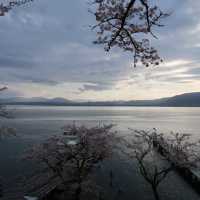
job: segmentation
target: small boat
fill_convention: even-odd
[[[37,197],[25,196],[24,195],[24,199],[27,200],[39,200]]]
[[[69,135],[69,131],[66,131],[66,129],[63,133],[63,135]]]

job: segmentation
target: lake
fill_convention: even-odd
[[[1,120],[1,124],[3,124],[15,128],[17,133],[18,137],[4,140],[0,142],[0,167],[1,175],[7,180],[12,180],[25,172],[30,167],[28,163],[20,161],[20,157],[25,149],[29,148],[32,144],[40,142],[55,134],[62,134],[61,127],[74,121],[77,125],[82,124],[89,126],[96,125],[100,123],[112,123],[116,125],[115,128],[121,134],[125,134],[131,131],[128,128],[149,130],[155,128],[160,132],[166,133],[166,134],[172,131],[184,133],[191,133],[196,138],[200,137],[199,131],[200,129],[200,108],[189,108],[155,107],[71,107],[37,106],[11,106],[7,108],[13,113],[14,118],[12,119]],[[142,199],[152,199],[151,191],[141,177],[136,172],[134,173],[134,169],[128,170],[132,166],[126,165],[118,160],[113,159],[112,166],[109,165],[99,173],[102,177],[109,173],[109,167],[113,169],[119,174],[116,178],[116,184],[121,185],[123,191],[126,190],[125,195],[122,199],[131,199],[132,196]],[[164,199],[199,199],[199,197],[177,174],[172,174],[161,188]],[[168,183],[173,182],[173,184]]]
[[[96,124],[100,122],[103,123],[111,123],[116,124],[119,130],[125,131],[129,128],[140,129],[149,129],[156,128],[160,131],[167,132],[172,131],[185,132],[193,134],[198,134],[200,127],[199,121],[200,119],[200,108],[182,108],[178,107],[174,108],[170,107],[74,107],[32,106],[17,106],[10,108],[13,114],[14,118],[7,123],[21,127],[20,128],[20,134],[26,137],[31,137],[33,131],[37,130],[34,134],[35,138],[39,137],[44,134],[48,134],[59,131],[61,126],[62,126],[73,121],[75,121],[80,124]],[[24,132],[21,128],[25,128],[30,125],[28,132]],[[37,125],[35,128],[35,123]],[[46,128],[43,130],[44,126]],[[48,132],[50,129],[50,133]]]

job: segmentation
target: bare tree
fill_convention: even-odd
[[[94,9],[89,10],[94,14],[97,24],[91,27],[97,30],[97,38],[94,44],[102,44],[105,46],[105,50],[108,51],[115,46],[119,47],[126,51],[133,53],[134,57],[134,67],[139,61],[147,67],[151,65],[158,65],[162,60],[158,54],[157,50],[151,46],[150,41],[150,36],[157,38],[153,31],[153,27],[161,27],[164,25],[160,22],[164,19],[169,16],[169,13],[162,11],[159,6],[155,5],[149,0],[93,0],[92,5],[94,5]],[[5,3],[0,3],[0,16],[3,16],[14,7],[23,5],[33,1],[33,0],[10,0]]]
[[[1,3],[0,6],[0,16],[3,16],[12,9],[17,6],[21,6],[33,1],[34,0],[9,0],[4,3]]]
[[[134,54],[134,67],[139,61],[147,67],[150,65],[158,65],[162,60],[158,54],[157,50],[150,45],[149,34],[155,38],[157,38],[152,31],[153,27],[162,27],[161,21],[170,15],[164,12],[156,5],[152,5],[151,6],[152,2],[148,0],[94,0],[95,8],[94,14],[96,18],[97,24],[92,29],[97,29],[97,40],[94,42],[97,44],[101,44],[105,45],[105,50],[108,51],[115,46],[119,47],[126,51],[130,52]]]
[[[199,156],[200,149],[199,142],[192,142],[189,134],[185,134],[175,133],[172,132],[169,137],[166,137],[162,134],[158,134],[155,129],[152,133],[152,131],[141,131],[135,130],[132,139],[124,140],[127,148],[126,153],[132,158],[136,159],[138,164],[139,170],[141,174],[144,178],[150,185],[152,189],[155,199],[158,200],[160,199],[158,191],[158,187],[165,179],[170,172],[177,169],[188,169],[193,168],[198,166],[200,157]]]
[[[79,200],[83,191],[83,186],[88,180],[89,175],[91,175],[92,170],[106,158],[111,155],[112,149],[112,144],[113,138],[115,133],[111,131],[112,125],[106,125],[89,128],[82,126],[78,127],[74,125],[65,127],[65,135],[61,137],[61,136],[52,137],[46,142],[42,144],[35,146],[28,154],[27,158],[36,161],[38,161],[44,164],[48,167],[50,173],[52,173],[60,178],[62,185],[66,188],[75,184],[74,199]]]
[[[17,134],[16,133],[14,129],[12,128],[6,127],[8,126],[2,126],[1,124],[0,129],[0,140],[5,137],[13,136]],[[10,118],[12,117],[11,113],[7,110],[5,105],[1,105],[0,103],[0,121],[3,118]],[[1,92],[7,89],[7,87],[2,87],[1,89],[0,87],[0,92]]]
[[[6,126],[0,125],[0,142],[3,138],[13,136],[16,136],[16,132],[15,129],[11,128]],[[9,118],[11,117],[10,112],[8,112],[5,106],[0,104],[0,122],[2,118]],[[3,195],[3,186],[0,180],[0,199]],[[7,87],[1,87],[0,89],[0,93],[1,92],[7,89]]]
[[[0,104],[0,117],[7,117],[8,116],[8,112],[6,111],[5,106],[4,106]],[[7,89],[7,87],[1,87],[0,89],[0,93],[1,92]]]

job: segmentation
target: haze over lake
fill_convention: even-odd
[[[73,121],[75,121],[79,124],[90,124],[92,125],[100,123],[112,123],[116,124],[117,129],[124,131],[128,130],[128,128],[141,129],[149,129],[156,128],[160,131],[167,132],[172,131],[185,132],[193,134],[198,134],[200,127],[199,121],[200,117],[200,108],[198,107],[155,107],[96,107],[80,107],[48,106],[10,106],[14,119],[7,120],[9,124],[14,124],[15,126],[19,126],[19,134],[29,138],[30,133],[34,132],[34,137],[39,137],[42,135],[46,135],[55,133],[60,132],[60,128],[64,125]],[[28,130],[24,132],[23,130],[28,125],[32,126]]]

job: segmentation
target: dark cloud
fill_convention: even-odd
[[[45,79],[41,78],[28,75],[14,75],[17,79],[18,80],[22,80],[26,82],[34,83],[39,84],[49,85],[53,85],[53,86],[58,84],[60,82],[53,81],[55,80]]]
[[[112,89],[113,85],[109,85],[101,83],[102,84],[84,84],[82,88],[79,88],[80,93],[81,92],[90,91],[103,91]]]
[[[19,68],[17,69],[22,68],[28,68],[32,67],[36,65],[33,60],[32,60],[29,58],[22,58],[10,56],[0,56],[0,68]]]
[[[195,81],[196,80],[200,80],[200,76],[196,75],[194,75],[190,76],[186,77],[188,76],[185,77],[185,76],[180,77],[182,76],[178,77],[167,77],[161,80],[168,82],[179,83],[189,83],[190,82],[191,83]]]

